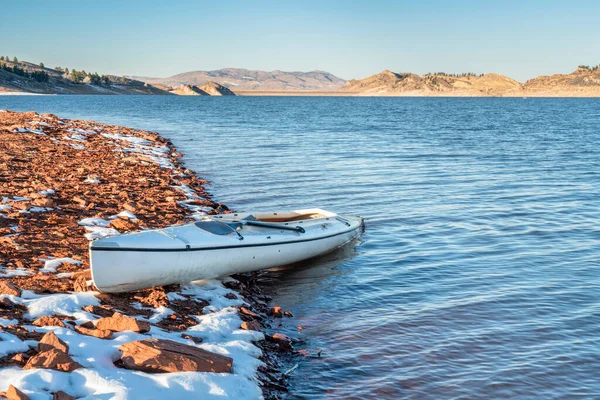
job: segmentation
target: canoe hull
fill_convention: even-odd
[[[219,277],[239,273],[249,272],[293,263],[309,259],[333,251],[361,235],[364,226],[361,218],[348,217],[353,219],[345,219],[344,229],[313,236],[298,235],[292,239],[279,240],[273,235],[274,240],[261,243],[248,243],[242,240],[227,246],[222,245],[165,249],[148,248],[138,249],[117,248],[111,249],[90,247],[90,258],[94,283],[101,292],[123,292],[158,286]]]

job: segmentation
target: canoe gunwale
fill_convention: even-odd
[[[258,247],[271,246],[292,244],[308,242],[326,239],[346,234],[356,230],[361,230],[364,223],[360,223],[359,225],[343,231],[328,235],[310,238],[284,241],[262,243],[240,244],[222,246],[200,247],[192,247],[186,244],[186,247],[178,248],[152,248],[118,247],[94,247],[92,241],[90,244],[90,251],[105,251],[114,252],[118,251],[137,252],[177,252],[200,251],[209,251],[227,249]]]

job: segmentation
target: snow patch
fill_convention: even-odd
[[[85,229],[89,232],[84,235],[88,240],[92,240],[107,237],[120,235],[120,232],[113,228],[109,228],[98,226],[85,226]]]
[[[73,258],[57,258],[53,259],[40,259],[40,261],[45,261],[45,266],[38,271],[43,272],[57,272],[57,268],[63,263],[67,263],[75,265],[81,265],[82,261],[71,259]]]
[[[82,307],[89,305],[99,305],[100,301],[95,296],[95,292],[77,292],[69,294],[64,294],[42,295],[30,300],[24,300],[23,303],[28,309],[27,318],[31,319],[35,319],[44,315],[61,315],[68,316],[80,312]]]
[[[84,226],[96,226],[105,227],[109,225],[110,221],[101,218],[95,217],[93,218],[85,218],[79,221],[77,225]]]

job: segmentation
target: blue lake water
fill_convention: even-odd
[[[299,367],[291,377],[290,398],[375,398],[446,399],[500,398],[600,398],[600,99],[240,97],[65,96],[16,97],[0,96],[0,109],[45,111],[69,118],[83,118],[153,130],[171,138],[184,155],[186,165],[211,181],[210,189],[216,199],[239,211],[317,207],[366,217],[368,228],[360,244],[297,269],[269,271],[262,278],[278,305],[294,312],[295,319],[286,321],[285,332],[304,341],[301,347],[314,352],[322,348],[322,358],[296,358]]]

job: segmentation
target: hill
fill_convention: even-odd
[[[182,85],[177,88],[171,88],[169,91],[174,94],[180,95],[193,96],[235,96],[235,93],[225,87],[214,82],[207,82],[206,84],[198,86],[192,85]]]
[[[599,66],[594,67],[580,66],[575,71],[570,74],[555,74],[551,76],[540,76],[526,81],[523,85],[523,91],[526,96],[568,97],[600,97],[600,70]]]
[[[0,92],[21,92],[45,94],[169,94],[169,92],[140,81],[113,75],[100,75],[83,71],[50,68],[24,61],[14,61],[0,60]]]
[[[537,77],[522,84],[514,79],[495,73],[480,74],[466,73],[461,74],[431,73],[420,76],[414,73],[385,70],[378,74],[365,78],[346,81],[327,72],[321,71],[302,72],[264,71],[230,68],[212,71],[191,71],[167,78],[133,77],[97,74],[57,67],[51,68],[24,61],[11,61],[0,55],[0,92],[20,92],[46,94],[125,94],[223,96],[239,95],[248,96],[458,96],[523,97],[600,97],[600,65],[593,67],[581,66],[571,73]]]
[[[354,93],[360,95],[437,96],[499,96],[511,92],[519,90],[521,85],[518,81],[498,74],[487,74],[477,75],[469,73],[463,74],[456,74],[434,73],[421,76],[411,73],[396,73],[386,70],[378,74],[359,80],[351,80],[339,91]]]
[[[239,90],[261,90],[268,91],[291,90],[335,90],[340,88],[344,85],[345,81],[328,72],[322,71],[301,72],[269,71],[252,70],[232,68],[210,71],[195,71],[178,74],[167,78],[137,77],[131,78],[152,84],[158,84],[171,86],[188,85],[200,85],[210,82],[215,82],[234,91]]]

